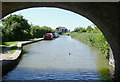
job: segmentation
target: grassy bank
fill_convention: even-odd
[[[16,50],[18,48],[18,44],[14,45],[12,48],[11,46],[11,50],[10,53],[13,54]]]
[[[84,33],[72,32],[74,33],[70,33],[70,35],[73,39],[74,38],[79,41],[89,45],[92,46],[96,47],[97,48],[103,52],[104,55],[105,53],[105,57],[108,58],[109,58],[109,48],[108,43],[102,33]]]
[[[23,42],[21,41],[9,41],[7,42],[2,42],[2,45],[0,45],[0,53],[1,53],[3,49],[4,51],[4,49],[12,44],[19,42]]]
[[[12,44],[19,42],[25,42],[23,41],[9,41],[7,42],[2,42],[2,45],[0,45],[0,53],[1,53],[3,49],[4,51],[4,49]],[[35,38],[33,39],[28,39],[25,41],[36,40],[34,39],[38,39],[40,38]]]

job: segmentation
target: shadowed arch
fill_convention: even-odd
[[[18,3],[14,2],[3,2],[2,5],[2,17],[6,17],[5,16],[16,11],[28,8],[37,7],[55,7],[71,11],[79,14],[89,19],[90,20],[99,27],[100,30],[102,31],[111,47],[111,48],[113,51],[113,53],[115,61],[115,67],[116,71],[119,71],[116,73],[120,73],[120,43],[119,44],[120,37],[119,39],[120,35],[119,21],[118,17],[119,19],[119,12],[118,14],[119,8],[119,3],[115,2],[117,3],[109,3],[111,2],[107,3],[106,2],[104,3],[91,3],[83,2],[85,3],[75,2],[16,2]]]

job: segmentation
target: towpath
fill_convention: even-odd
[[[19,55],[20,55],[22,50],[22,46],[28,44],[33,43],[44,39],[42,38],[38,38],[40,39],[37,39],[29,41],[19,42],[12,44],[4,49],[2,52],[1,54],[0,52],[0,60],[13,60],[17,59]],[[11,51],[13,46],[15,45],[18,44],[17,47],[18,47],[14,53],[12,54],[9,52]]]

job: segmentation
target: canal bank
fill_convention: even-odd
[[[37,39],[29,41],[20,42],[14,44],[13,47],[15,44],[17,44],[17,48],[15,52],[13,54],[5,53],[1,53],[0,56],[0,64],[3,64],[1,66],[3,67],[1,68],[4,75],[7,71],[9,71],[16,65],[17,65],[20,58],[21,57],[22,49],[23,46],[29,44],[43,40],[43,38],[39,38],[41,39]],[[12,47],[12,46],[9,46],[9,48]]]
[[[69,33],[71,37],[77,40],[90,46],[94,46],[95,47],[101,51],[102,51],[103,54],[105,58],[107,58],[109,61],[109,65],[110,65],[115,68],[115,64],[112,50],[110,46],[105,38],[103,34],[98,32],[99,33],[84,33],[72,32],[74,33]]]
[[[108,60],[104,58],[102,53],[97,49],[93,47],[89,47],[89,46],[82,43],[74,39],[69,36],[63,36],[61,35],[60,37],[52,40],[45,40],[37,42],[36,43],[27,45],[23,47],[23,50],[19,58],[18,57],[19,61],[17,61],[13,64],[17,64],[12,68],[14,69],[10,71],[5,75],[2,77],[3,81],[6,80],[99,80],[110,79],[112,76],[110,69],[111,71]],[[70,53],[71,55],[68,54]],[[19,62],[18,64],[16,63]]]

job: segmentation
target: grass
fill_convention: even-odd
[[[21,41],[10,41],[8,42],[2,42],[2,45],[0,45],[0,52],[10,45],[18,42],[23,42]]]
[[[4,51],[4,49],[12,44],[19,42],[25,42],[23,41],[9,41],[7,42],[2,42],[2,44],[0,46],[0,51],[1,53],[3,49]],[[35,38],[33,39],[29,39],[25,41],[28,41],[37,39],[39,38]]]
[[[16,50],[18,48],[18,44],[17,44],[12,47],[11,48],[10,54],[13,54]]]
[[[22,41],[11,41],[7,42],[3,42],[2,45],[3,46],[7,47],[8,46],[15,43],[20,42],[24,42]]]
[[[107,59],[108,57],[109,59],[109,48],[108,43],[105,38],[103,34],[101,32],[97,33],[82,33],[72,32],[74,33],[70,33],[70,35],[73,39],[74,38],[79,41],[83,43],[87,44],[91,46],[93,46],[101,50]]]

